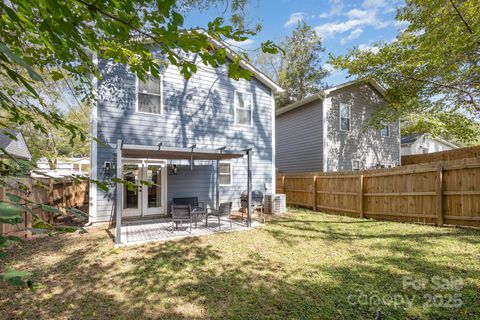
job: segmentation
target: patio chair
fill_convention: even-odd
[[[232,202],[226,202],[220,204],[218,209],[213,209],[207,210],[206,217],[206,226],[208,229],[208,217],[211,216],[216,216],[218,219],[219,230],[221,230],[221,217],[226,216],[228,216],[228,218],[230,222],[230,226],[232,229],[232,224],[231,215],[230,217],[232,206]]]
[[[172,203],[176,205],[190,205],[191,207],[191,211],[194,216],[195,220],[195,228],[197,228],[198,216],[202,216],[206,214],[205,205],[203,202],[199,202],[197,197],[180,197],[178,198],[174,198],[172,199]]]
[[[189,222],[190,226],[190,234],[192,231],[192,210],[190,205],[178,205],[172,204],[171,212],[172,216],[172,225],[173,229],[178,229],[178,224],[182,224],[184,222]]]

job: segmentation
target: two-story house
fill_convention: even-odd
[[[321,172],[359,170],[372,168],[397,166],[400,162],[400,141],[399,122],[390,123],[380,130],[373,129],[367,125],[369,119],[386,104],[384,96],[384,90],[375,80],[362,83],[356,82],[349,82],[327,89],[287,106],[276,110],[276,162],[277,170],[281,172]]]
[[[135,188],[113,182],[107,192],[92,183],[90,187],[90,214],[92,222],[115,220],[115,209],[122,218],[167,216],[171,200],[176,197],[197,197],[209,207],[214,207],[223,201],[232,201],[234,208],[239,206],[241,193],[247,189],[271,192],[275,191],[274,142],[275,111],[274,93],[283,89],[246,61],[241,61],[241,66],[253,74],[251,80],[234,80],[228,77],[228,66],[224,65],[217,68],[198,63],[198,71],[188,81],[181,75],[177,67],[170,65],[162,70],[160,79],[139,80],[125,65],[98,59],[98,66],[102,76],[97,85],[98,98],[92,109],[91,136],[99,138],[104,144],[91,140],[91,178],[100,181],[110,181],[116,177],[142,186]],[[215,46],[225,45],[212,40]],[[157,54],[157,49],[152,47],[153,54]]]

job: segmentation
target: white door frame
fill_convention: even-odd
[[[166,209],[166,197],[167,193],[166,192],[167,172],[166,161],[145,161],[142,165],[142,180],[146,180],[145,174],[148,170],[148,166],[161,166],[161,207],[148,208],[148,185],[142,185],[142,216],[166,214],[167,210]]]
[[[143,217],[151,215],[167,215],[167,209],[166,203],[167,199],[167,160],[162,160],[138,159],[122,158],[122,180],[124,176],[124,165],[138,165],[138,175],[137,180],[138,184],[141,180],[146,180],[146,173],[149,165],[156,165],[162,167],[161,174],[161,207],[152,208],[148,208],[148,185],[142,184],[137,192],[138,202],[138,208],[123,208],[122,213],[122,217]],[[125,199],[122,199],[122,206],[124,205]],[[121,198],[125,197],[125,193],[124,191]],[[123,190],[127,190],[125,186]]]

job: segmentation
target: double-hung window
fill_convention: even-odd
[[[390,126],[389,125],[385,126],[385,127],[381,129],[381,136],[385,137],[389,137],[390,135]]]
[[[147,113],[152,114],[162,114],[163,112],[162,82],[162,77],[158,78],[149,77],[144,81],[137,79],[137,112]]]
[[[361,165],[361,161],[357,159],[352,159],[352,170],[356,171],[359,170],[360,170]]]
[[[345,104],[340,104],[339,112],[340,118],[340,129],[344,131],[349,131],[351,127],[351,113],[350,106]]]
[[[253,98],[251,93],[235,91],[235,124],[245,125],[252,126],[252,120]]]
[[[232,184],[232,167],[230,162],[221,162],[217,165],[219,166],[218,175],[219,185],[224,186],[231,186]]]

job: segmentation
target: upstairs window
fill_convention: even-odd
[[[381,129],[381,136],[385,137],[389,137],[390,135],[390,126],[389,125],[385,126],[385,127]]]
[[[163,110],[162,87],[162,77],[157,79],[150,77],[144,81],[137,79],[137,112],[153,114],[162,114]]]
[[[218,177],[219,181],[219,185],[224,186],[231,186],[232,184],[232,168],[231,163],[227,162],[220,162],[219,165]]]
[[[253,98],[251,93],[235,91],[235,124],[245,125],[252,126],[252,116]]]
[[[352,162],[352,170],[356,171],[360,170],[361,165],[361,161],[357,159],[353,159]]]
[[[351,117],[350,110],[350,106],[345,104],[342,104],[341,103],[339,112],[340,116],[340,129],[344,131],[350,131],[351,123],[350,115]]]

